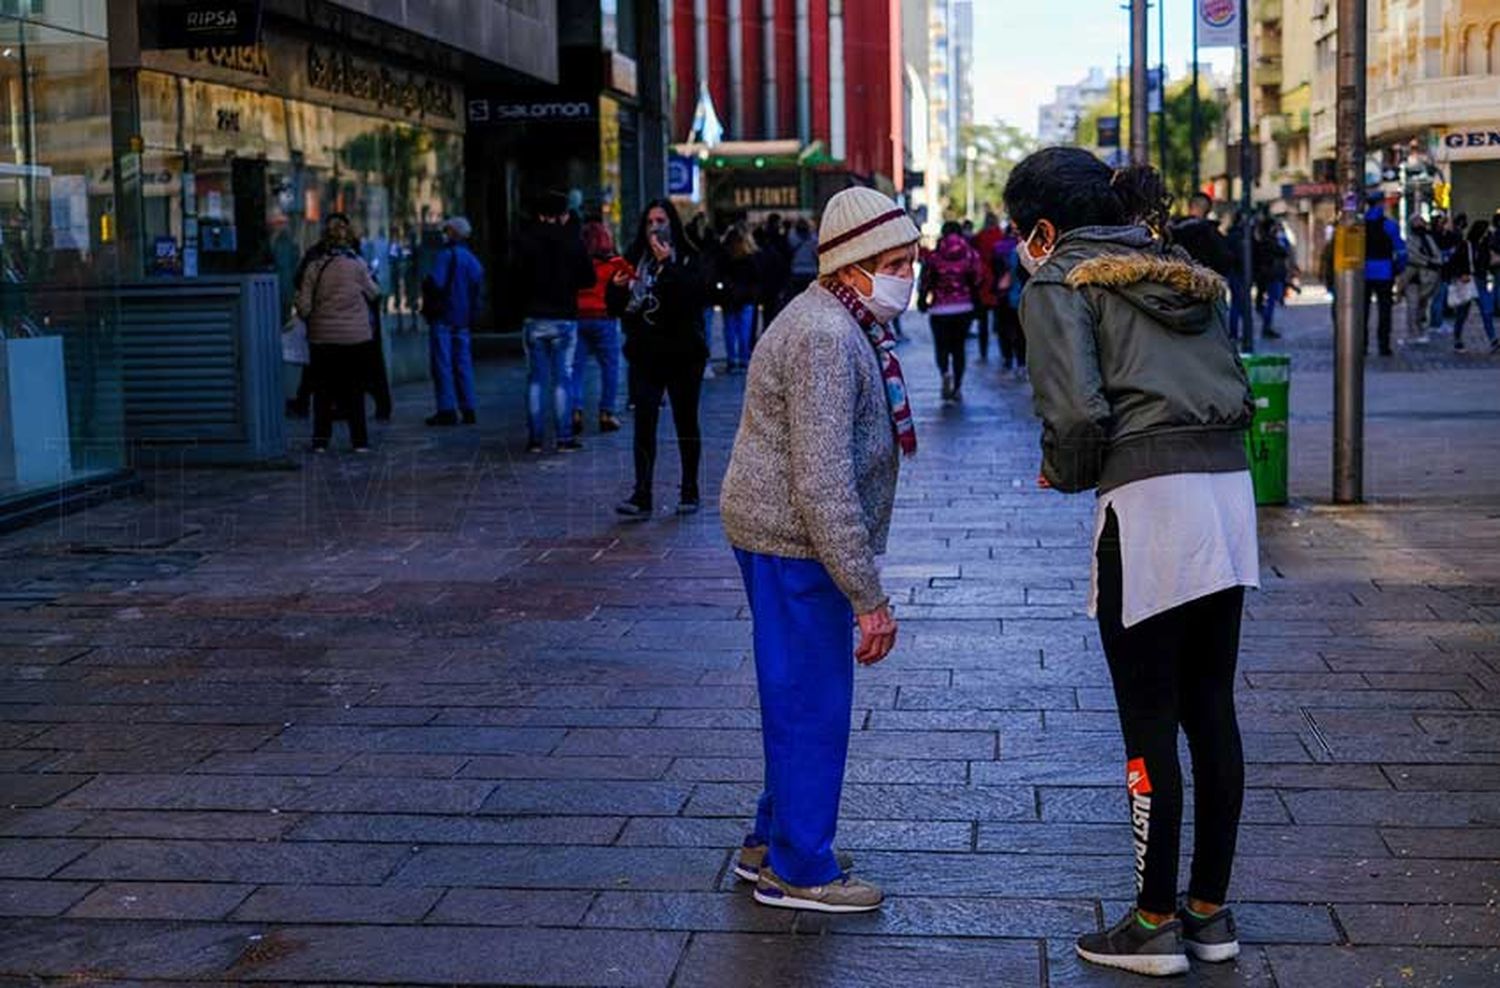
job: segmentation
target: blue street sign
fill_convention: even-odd
[[[697,161],[690,157],[674,154],[670,154],[667,163],[667,182],[668,192],[670,196],[694,197],[696,189]]]

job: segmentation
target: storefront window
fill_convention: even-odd
[[[121,370],[116,335],[117,268],[110,130],[107,43],[102,39],[0,15],[0,501],[116,469],[123,462]],[[102,3],[46,4],[50,22],[89,26]],[[21,11],[40,15],[43,5],[34,2]]]

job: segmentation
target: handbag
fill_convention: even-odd
[[[1449,306],[1455,308],[1474,301],[1478,298],[1478,290],[1473,278],[1453,282],[1449,285],[1447,293],[1447,302]]]
[[[281,338],[283,362],[296,365],[306,365],[310,363],[310,347],[307,323],[296,311],[294,306],[292,313],[283,325]],[[316,310],[317,290],[323,274],[329,265],[326,261],[316,274],[312,292],[311,309]]]
[[[440,288],[430,273],[423,278],[421,285],[420,311],[430,325],[443,321],[447,314],[448,302],[453,286],[458,265],[456,249],[450,247],[451,255],[449,272]]]
[[[281,339],[282,357],[284,362],[296,365],[307,365],[310,361],[310,350],[306,322],[294,313],[282,327]]]

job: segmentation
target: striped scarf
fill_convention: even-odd
[[[837,281],[827,289],[845,308],[864,332],[874,348],[878,359],[888,401],[895,438],[905,456],[914,456],[917,450],[917,439],[906,387],[900,363],[896,356],[896,340],[887,326],[878,322],[874,314],[864,305],[859,296],[851,287]]]

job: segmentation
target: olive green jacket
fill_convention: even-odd
[[[1174,473],[1238,471],[1248,467],[1242,437],[1253,416],[1253,400],[1242,365],[1227,332],[1223,279],[1176,250],[1164,251],[1143,227],[1088,227],[1068,231],[1028,283],[1019,306],[1037,412],[1042,421],[1043,476],[1059,491],[1109,490],[1136,480]]]

